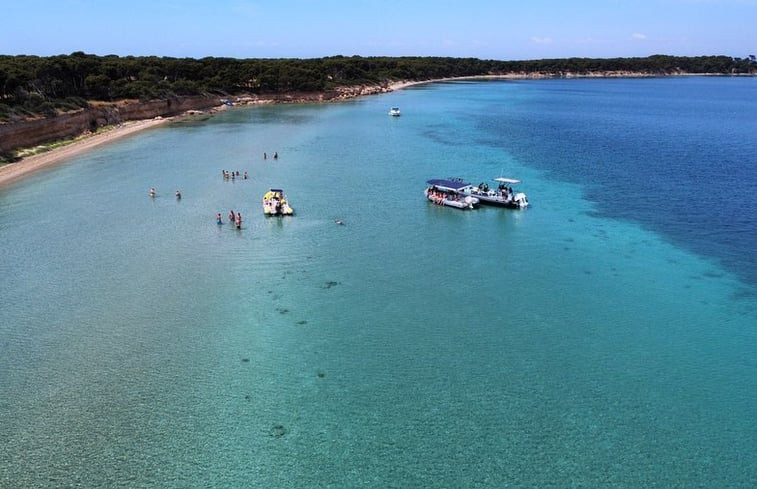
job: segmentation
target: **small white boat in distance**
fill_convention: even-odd
[[[394,116],[396,117],[401,115],[400,108],[398,107],[392,107],[389,112],[389,115]]]
[[[428,186],[424,192],[428,200],[439,205],[449,206],[461,209],[473,209],[479,205],[479,199],[470,195],[466,195],[464,190],[472,185],[461,180],[439,179],[433,179],[427,181]]]

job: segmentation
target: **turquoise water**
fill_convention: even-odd
[[[654,188],[671,197],[654,213],[620,215],[604,183],[622,178],[628,186],[642,185],[633,155],[650,144],[643,136],[635,149],[627,128],[613,132],[606,117],[672,101],[655,94],[710,92],[739,98],[754,80],[658,80],[434,84],[336,105],[262,107],[227,111],[208,120],[170,125],[118,142],[0,190],[0,393],[0,487],[503,487],[508,486],[753,487],[757,481],[757,364],[755,284],[738,264],[755,265],[747,246],[705,248],[674,224],[682,193],[664,187],[681,178],[655,180]],[[520,178],[533,206],[523,212],[492,208],[465,212],[431,205],[421,195],[427,178],[462,176],[478,182],[503,174]],[[260,197],[271,185],[283,187],[298,215],[287,219],[263,218]],[[657,125],[648,129],[667,144],[675,143],[681,127],[672,118],[667,132]],[[244,229],[216,225],[214,215],[242,211]],[[739,195],[747,193],[755,169],[747,158],[744,177],[732,179]],[[735,216],[736,235],[751,236],[750,216]],[[223,181],[221,169],[248,171],[250,180]],[[666,158],[644,159],[658,174],[670,172]],[[386,115],[391,105],[403,108],[400,119]],[[580,159],[596,163],[572,172]]]

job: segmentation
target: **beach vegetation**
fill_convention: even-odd
[[[589,75],[624,72],[651,75],[663,75],[687,73],[720,74],[757,74],[757,62],[754,55],[741,58],[722,56],[681,57],[657,55],[641,58],[576,58],[505,61],[442,57],[383,57],[335,56],[313,59],[244,59],[208,57],[199,59],[149,56],[97,56],[79,51],[71,54],[46,57],[0,55],[0,122],[31,116],[52,116],[58,111],[86,107],[87,101],[112,102],[125,99],[151,99],[204,94],[277,94],[326,91],[341,87],[385,84],[400,80],[417,81],[454,77],[507,74],[526,74],[546,76]]]

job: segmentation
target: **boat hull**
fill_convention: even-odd
[[[485,195],[473,194],[479,200],[482,205],[487,205],[510,208],[519,209],[527,207],[528,203],[524,195],[522,199],[517,195],[512,198],[507,198]]]
[[[521,209],[528,206],[528,201],[525,193],[520,192],[514,193],[508,193],[504,195],[500,192],[491,190],[485,191],[480,190],[476,187],[467,187],[457,192],[459,195],[475,197],[479,200],[481,204],[502,207],[517,209]]]
[[[274,210],[268,209],[264,207],[264,215],[271,217],[272,216],[289,216],[294,215],[294,211],[290,208],[286,210],[278,211],[278,212]]]

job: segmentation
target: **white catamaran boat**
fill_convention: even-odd
[[[294,213],[281,189],[275,189],[271,188],[263,197],[263,211],[266,216],[280,216],[293,215]]]
[[[488,184],[482,182],[477,186],[462,187],[461,191],[463,195],[476,197],[484,204],[513,208],[524,208],[528,206],[528,201],[525,193],[513,191],[513,186],[519,184],[521,180],[499,177],[492,179],[499,184],[496,189],[488,187]]]
[[[471,185],[460,180],[442,179],[434,179],[426,181],[428,185],[424,192],[429,201],[441,205],[453,207],[461,209],[472,209],[478,206],[480,200],[473,196],[465,194],[465,189]]]

